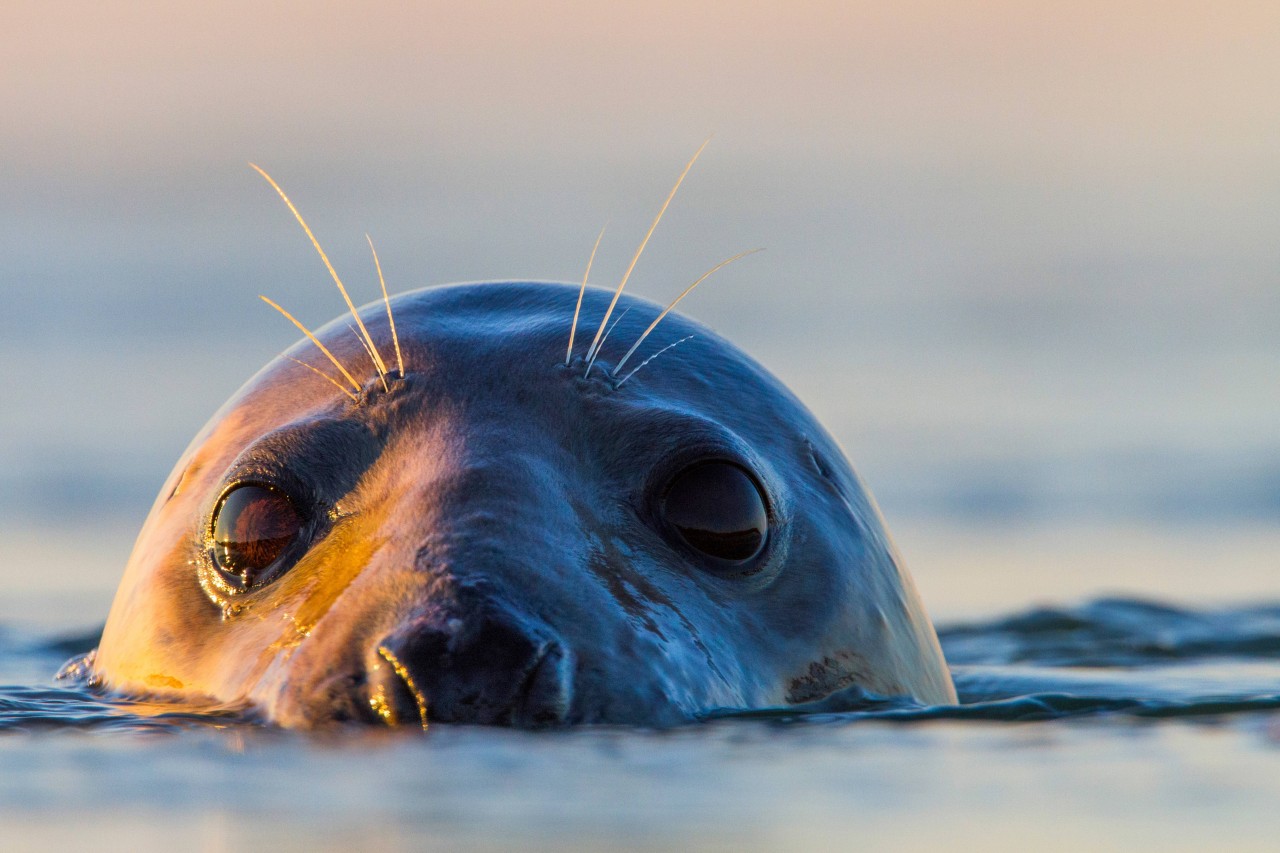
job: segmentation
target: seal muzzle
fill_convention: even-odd
[[[565,723],[571,702],[571,655],[547,626],[501,603],[486,601],[461,615],[444,613],[421,617],[400,627],[376,646],[377,661],[369,668],[369,705],[388,725],[442,722],[543,727]]]

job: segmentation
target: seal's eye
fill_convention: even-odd
[[[281,492],[265,486],[246,484],[235,487],[224,496],[215,511],[213,521],[213,552],[219,567],[238,581],[236,585],[243,589],[261,582],[266,572],[298,536],[303,526],[303,520],[288,497]]]
[[[729,462],[711,461],[697,464],[678,474],[668,486],[661,505],[662,514],[689,546],[705,555],[721,560],[740,563],[756,557],[763,547],[768,527],[768,513],[760,489],[752,477],[742,468]]]

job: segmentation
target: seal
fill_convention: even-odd
[[[238,704],[283,727],[310,728],[348,721],[421,726],[436,721],[531,727],[589,723],[664,726],[723,711],[797,706],[835,696],[905,697],[934,705],[957,700],[934,630],[873,501],[832,438],[779,379],[709,328],[647,301],[584,283],[502,282],[433,287],[366,306],[306,337],[251,378],[198,434],[164,485],[137,540],[97,649],[80,667],[90,681],[113,694],[203,706]]]

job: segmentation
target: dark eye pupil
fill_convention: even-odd
[[[263,486],[243,485],[228,493],[217,510],[213,531],[215,556],[221,568],[239,578],[243,586],[251,586],[261,572],[272,565],[301,530],[302,521],[290,500],[281,493]]]
[[[725,462],[706,462],[694,466],[679,474],[672,482],[663,501],[663,515],[691,547],[705,554],[722,560],[740,562],[748,560],[757,555],[763,546],[768,524],[767,511],[759,490],[752,478],[741,467]]]

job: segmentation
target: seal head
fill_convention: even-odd
[[[117,693],[193,703],[243,703],[280,725],[305,728],[346,720],[424,725],[430,720],[533,726],[568,723],[673,724],[725,709],[752,709],[809,703],[845,690],[950,704],[956,696],[936,636],[873,502],[832,439],[785,386],[734,346],[689,319],[671,315],[622,372],[612,366],[661,308],[627,296],[591,370],[579,353],[566,364],[565,343],[578,294],[576,285],[524,282],[458,285],[410,292],[391,300],[404,367],[351,393],[314,375],[331,367],[306,340],[260,371],[213,417],[180,460],[141,531],[90,670],[94,681]],[[316,335],[345,364],[369,363],[369,355],[341,319]],[[389,352],[393,336],[380,302],[360,311],[378,348]],[[581,322],[602,316],[612,294],[587,288]]]

